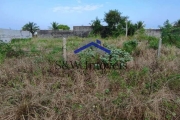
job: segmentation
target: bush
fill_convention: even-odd
[[[114,47],[108,46],[104,46],[107,48],[112,51],[111,52],[110,54],[106,53],[99,53],[97,50],[93,50],[97,48],[92,47],[84,51],[82,51],[79,55],[79,60],[81,61],[79,61],[83,68],[85,67],[87,61],[87,63],[94,63],[96,64],[97,62],[97,66],[94,67],[98,67],[98,64],[102,64],[107,65],[107,68],[116,67],[121,68],[119,69],[124,68],[126,67],[126,63],[131,60],[132,60],[132,58],[129,53],[120,49],[118,49]]]
[[[0,63],[2,63],[7,56],[8,58],[21,56],[25,54],[23,50],[19,49],[15,51],[16,50],[14,50],[12,45],[8,43],[4,43],[4,42],[0,40]]]
[[[88,64],[89,63],[97,63],[99,58],[100,54],[98,54],[98,52],[92,49],[95,47],[91,47],[83,51],[79,54],[79,59],[80,61],[79,62],[81,63],[82,67],[84,67],[87,61]]]
[[[1,39],[0,42],[0,49],[1,47],[0,52],[1,54],[5,54],[9,51],[13,49],[12,48],[10,44],[6,43],[4,43]]]
[[[180,27],[173,26],[169,21],[168,19],[166,22],[165,20],[163,27],[160,27],[161,31],[162,31],[161,34],[162,39],[162,43],[168,45],[174,45],[179,48],[180,48],[180,34],[179,36],[180,31]]]
[[[101,33],[100,31],[101,38],[105,38],[109,36],[110,36],[111,31],[110,30],[106,25],[104,28],[103,26]]]
[[[31,38],[15,38],[11,40],[11,43],[22,42],[27,42],[31,40]]]
[[[124,42],[123,45],[123,50],[128,51],[126,52],[132,53],[132,50],[133,52],[136,48],[138,44],[139,43],[135,40],[129,40],[131,41]]]
[[[155,37],[151,36],[148,36],[148,39],[149,47],[155,49],[155,50],[158,49],[159,39]]]
[[[5,58],[7,53],[12,51],[12,48],[10,44],[6,43],[4,43],[1,39],[0,42],[0,63],[4,61]]]
[[[140,41],[142,41],[147,40],[147,36],[148,37],[146,33],[144,28],[142,28],[138,30],[135,32],[135,38],[139,40]]]
[[[132,60],[132,58],[129,53],[120,49],[115,48],[113,47],[109,47],[107,45],[107,49],[108,48],[112,51],[111,52],[110,54],[105,54],[105,55],[100,57],[100,59],[103,63],[108,64],[110,64],[110,66],[113,66],[118,64],[120,68],[124,68],[126,67],[126,63],[131,60]]]

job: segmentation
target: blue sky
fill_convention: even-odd
[[[18,30],[22,28],[23,25],[29,22],[34,22],[42,29],[48,29],[53,21],[57,22],[61,24],[65,24],[71,27],[74,26],[89,25],[89,23],[97,17],[101,19],[104,19],[104,14],[111,10],[117,9],[121,12],[123,16],[129,16],[129,19],[134,23],[138,21],[144,21],[146,28],[158,28],[159,25],[163,25],[164,21],[168,19],[172,22],[176,21],[176,20],[180,19],[180,0],[0,0],[0,28],[4,28],[9,29],[9,28]],[[105,25],[105,23],[102,24]]]

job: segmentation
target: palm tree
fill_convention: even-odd
[[[37,24],[33,22],[30,22],[26,24],[22,27],[22,30],[26,30],[32,33],[33,38],[34,37],[34,33],[38,30],[39,30],[39,26],[37,26]]]
[[[127,24],[128,28],[127,35],[131,35],[130,36],[134,35],[134,34],[136,30],[136,25],[135,25],[129,20],[128,19]]]
[[[135,25],[137,28],[138,29],[144,28],[145,26],[143,21],[138,21]]]
[[[58,29],[59,24],[56,22],[52,22],[51,25],[52,30],[58,30],[59,28]]]

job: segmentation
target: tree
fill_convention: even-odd
[[[134,24],[130,21],[127,22],[128,26],[128,35],[133,36],[135,33],[137,29],[136,26],[136,24]]]
[[[103,26],[102,29],[101,33],[100,34],[102,38],[105,38],[109,36],[110,31],[108,27],[107,26]]]
[[[92,33],[96,35],[97,35],[98,33],[99,35],[102,30],[101,20],[100,19],[99,20],[97,16],[96,19],[92,21],[91,25],[93,30]]]
[[[166,20],[163,25],[162,28],[160,25],[161,32],[162,42],[165,43],[170,43],[171,44],[172,43],[171,38],[171,34],[170,34],[173,27],[171,23],[170,24],[169,20]]]
[[[173,45],[174,45],[180,48],[180,37],[179,32],[180,34],[180,28],[178,26],[178,21],[176,22],[174,26],[168,21],[170,20],[166,20],[161,28],[161,25],[160,27],[161,31],[162,43]]]
[[[60,24],[59,26],[58,24],[58,29],[66,30],[70,30],[70,27],[66,25]]]
[[[120,36],[121,33],[121,35],[125,35],[126,33],[126,19],[127,21],[129,17],[127,16],[121,16],[121,19],[117,27],[117,34],[118,32]]]
[[[22,30],[26,30],[32,33],[33,38],[34,37],[34,33],[38,30],[39,30],[39,26],[37,26],[37,24],[33,22],[30,22],[26,24],[22,27]]]
[[[116,10],[111,10],[107,13],[105,13],[104,21],[108,24],[108,29],[107,27],[108,32],[105,33],[109,34],[105,36],[110,36],[117,37],[121,34],[124,33],[125,29],[125,24],[126,26],[125,22],[128,17],[122,16],[121,15],[122,13],[115,9]]]
[[[142,21],[138,21],[135,25],[136,29],[141,29],[145,27],[144,22]]]
[[[174,27],[180,27],[180,19],[176,21],[174,25]]]
[[[138,21],[138,22],[134,24],[130,21],[128,21],[128,35],[133,36],[135,33],[136,32],[140,30],[142,31],[140,32],[144,31],[144,28],[145,26],[143,21]]]
[[[54,30],[58,30],[59,28],[58,29],[59,24],[56,22],[52,22],[51,25],[51,29]]]
[[[115,9],[116,10],[111,10],[107,13],[105,13],[104,21],[108,24],[108,26],[111,30],[116,29],[117,25],[120,23],[121,19],[121,12],[119,12],[119,11]]]
[[[139,21],[135,24],[134,24],[129,20],[127,19],[130,17],[126,16],[123,16],[121,15],[122,13],[115,9],[116,10],[109,10],[109,11],[107,14],[106,12],[104,18],[104,22],[106,22],[108,24],[107,27],[103,27],[101,24],[99,19],[97,17],[92,23],[93,30],[94,34],[97,34],[100,30],[101,32],[101,38],[102,36],[105,37],[110,36],[115,37],[119,37],[117,36],[122,35],[126,34],[126,24],[128,30],[127,34],[132,36],[133,35],[134,35],[137,30],[143,30],[145,26],[144,23],[145,22]]]

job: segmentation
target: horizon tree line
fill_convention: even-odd
[[[129,36],[133,36],[138,30],[144,30],[145,25],[143,21],[139,21],[135,23],[132,23],[128,16],[123,16],[122,13],[115,9],[116,10],[109,10],[109,12],[105,13],[103,19],[99,19],[97,16],[94,21],[93,19],[90,24],[93,30],[92,30],[91,34],[92,34],[95,36],[99,35],[103,38],[110,36],[114,37],[118,37],[118,36],[127,34]],[[30,22],[26,24],[22,27],[22,30],[26,30],[32,33],[32,36],[34,36],[35,32],[36,32],[41,29],[40,28],[37,24],[33,22]],[[60,24],[56,22],[52,22],[50,27],[49,28],[49,29],[54,30],[61,30],[59,29],[66,30],[70,30],[70,27],[67,25]],[[172,23],[170,23],[168,24],[177,28],[178,27],[179,29],[180,25],[180,19]],[[106,22],[107,24],[107,26],[104,26],[103,27],[102,22]],[[162,31],[162,27],[159,26],[159,27]],[[166,22],[168,21],[169,22],[167,19]],[[126,32],[127,30],[127,33]]]

